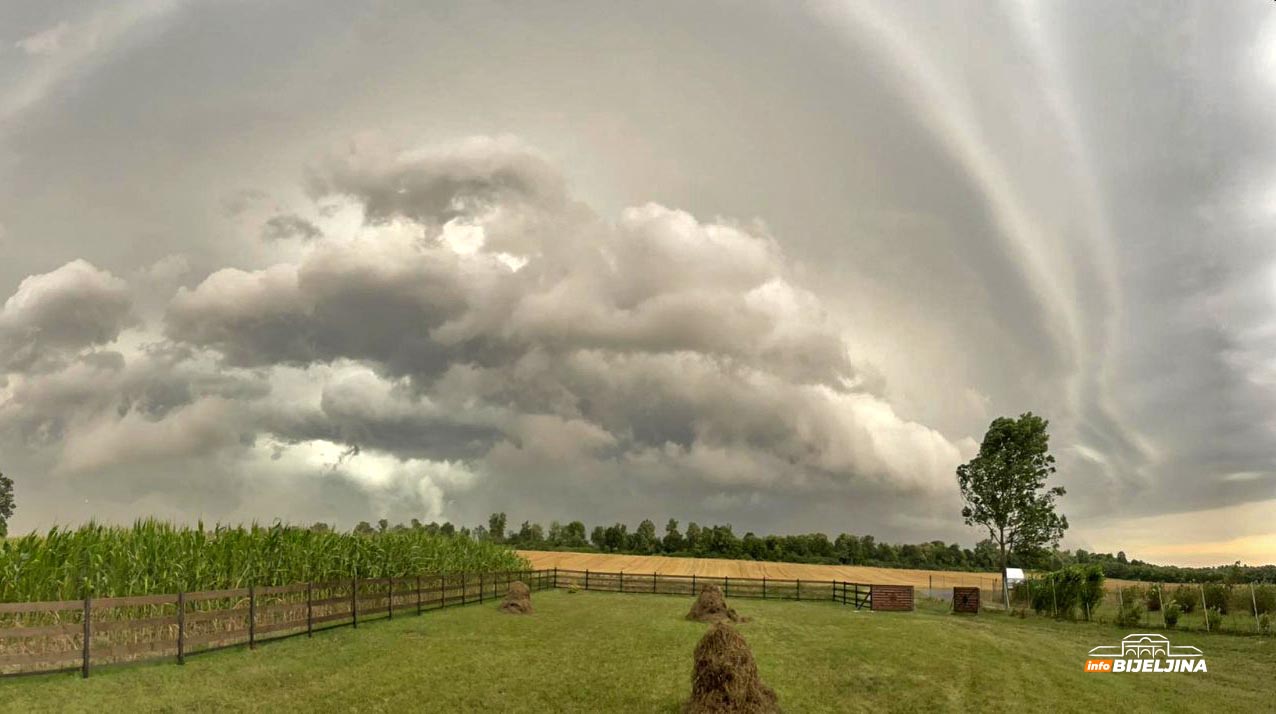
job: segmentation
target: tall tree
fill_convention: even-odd
[[[1066,517],[1055,512],[1055,499],[1067,492],[1060,486],[1045,488],[1046,480],[1056,471],[1054,458],[1048,451],[1048,421],[1029,412],[1016,419],[1001,417],[992,422],[983,440],[978,455],[969,462],[958,467],[956,473],[964,504],[962,515],[967,525],[984,526],[998,547],[1004,600],[1009,610],[1009,591],[1005,578],[1009,554],[1057,545],[1068,525]]]
[[[15,502],[13,492],[13,483],[11,479],[0,473],[0,538],[7,536],[7,521],[13,515],[15,508]]]
[[[489,518],[488,532],[492,540],[499,543],[504,541],[506,522],[506,513],[492,513]]]

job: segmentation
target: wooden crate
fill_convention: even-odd
[[[953,611],[959,613],[978,613],[980,606],[980,589],[977,587],[954,587],[952,599],[953,607]]]
[[[875,611],[910,611],[914,609],[914,592],[912,586],[890,585],[871,585],[871,609]]]

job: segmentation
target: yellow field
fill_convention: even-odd
[[[988,573],[895,569],[865,566],[804,564],[703,558],[677,558],[661,556],[535,551],[517,551],[537,569],[558,567],[563,569],[642,574],[693,575],[709,577],[729,577],[824,581],[834,580],[870,584],[898,584],[924,588],[977,587],[994,590],[1000,587],[1000,574]]]

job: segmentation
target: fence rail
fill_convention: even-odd
[[[523,580],[533,592],[557,588],[577,588],[594,591],[691,596],[708,583],[719,586],[727,597],[742,598],[831,601],[858,609],[873,608],[873,589],[885,587],[840,581],[786,580],[565,570],[565,569],[433,574],[398,578],[357,579],[165,594],[44,602],[0,603],[0,675],[79,670],[87,678],[96,665],[170,658],[183,665],[187,655],[245,644],[254,649],[258,643],[343,626],[357,627],[364,621],[501,599],[512,581]]]

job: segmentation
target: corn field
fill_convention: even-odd
[[[75,529],[53,528],[47,533],[0,540],[0,602],[38,601],[154,594],[288,584],[349,578],[403,577],[434,573],[518,570],[528,568],[527,562],[505,546],[461,536],[437,536],[418,531],[400,531],[368,536],[310,530],[282,525],[242,527],[189,527],[153,520],[139,520],[129,528],[91,523]]]

